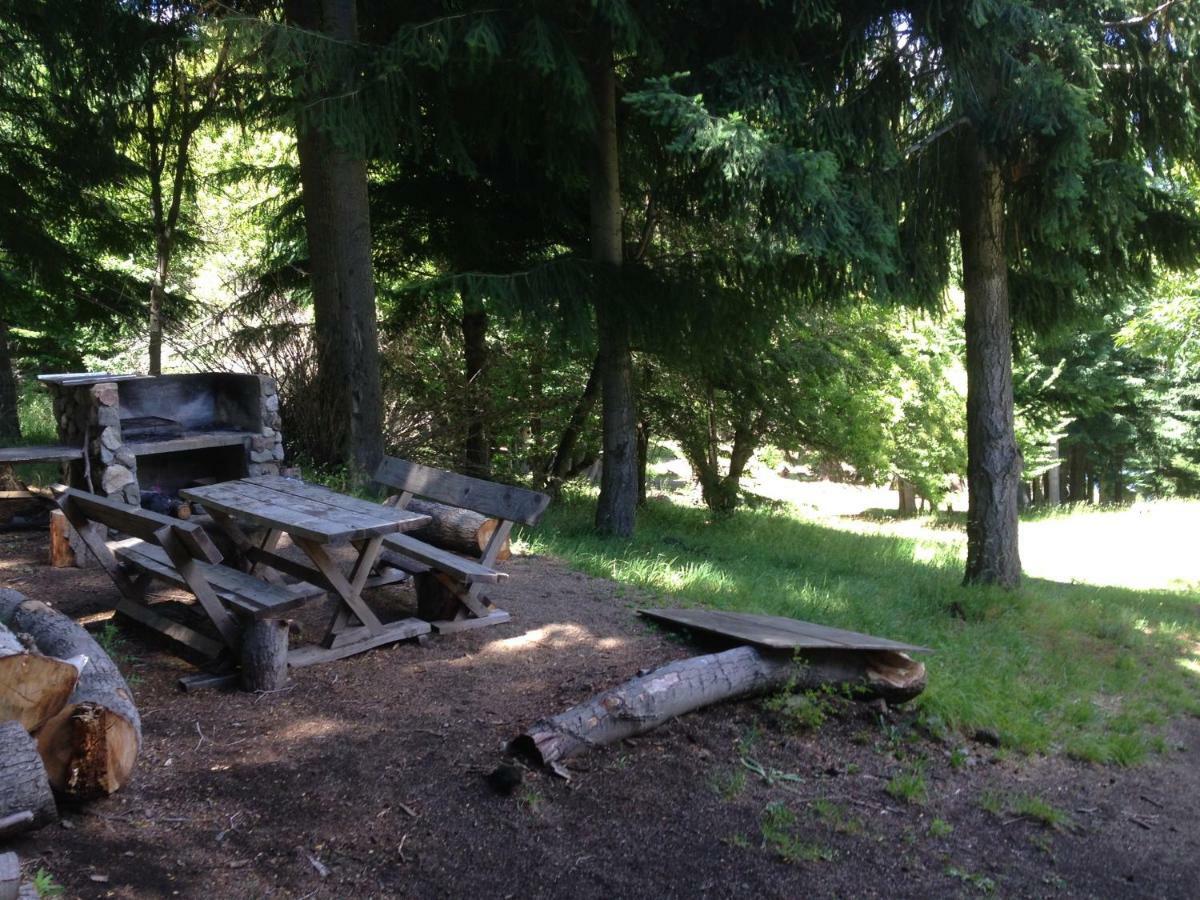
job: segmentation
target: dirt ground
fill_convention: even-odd
[[[916,733],[910,713],[853,705],[800,734],[757,702],[710,709],[572,763],[570,781],[533,771],[511,797],[495,793],[484,778],[500,761],[504,743],[532,721],[694,648],[644,625],[632,614],[637,598],[613,583],[572,572],[554,559],[524,557],[509,562],[511,577],[493,596],[515,618],[507,625],[388,648],[295,673],[291,686],[276,694],[181,693],[174,682],[191,668],[161,651],[147,635],[127,632],[120,653],[143,717],[145,743],[133,782],[111,799],[66,812],[63,821],[14,843],[29,871],[44,869],[73,897],[321,898],[398,897],[844,897],[1015,896],[1196,897],[1200,886],[1200,720],[1175,723],[1169,753],[1135,769],[1102,768],[1058,759],[1013,757],[977,741],[939,742]],[[43,565],[44,534],[0,533],[0,582],[79,617],[111,608],[116,592],[101,571],[53,570]],[[908,803],[889,794],[886,785],[921,757],[926,799]],[[1066,820],[1049,825],[1016,810],[1022,797],[1042,797]],[[403,587],[375,600],[401,610],[412,599]]]

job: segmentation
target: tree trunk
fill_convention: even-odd
[[[1070,446],[1069,454],[1070,502],[1075,503],[1082,503],[1087,501],[1087,495],[1086,452],[1080,444]]]
[[[598,532],[627,538],[634,533],[638,495],[637,480],[637,442],[630,329],[619,288],[619,275],[623,260],[622,215],[620,191],[616,113],[616,81],[610,35],[605,31],[598,41],[599,54],[592,73],[592,96],[597,111],[590,189],[590,210],[592,258],[603,270],[602,296],[598,297],[596,309],[603,426],[603,467],[595,523]]]
[[[466,409],[467,431],[464,446],[464,470],[466,474],[482,478],[489,478],[491,474],[490,455],[490,445],[486,425],[486,412],[487,402],[485,381],[485,372],[488,362],[487,332],[488,320],[487,313],[478,305],[468,305],[464,298],[464,309],[461,319],[461,328],[464,344],[464,363],[466,382]]]
[[[162,374],[162,357],[163,323],[162,312],[168,278],[171,252],[171,242],[169,238],[160,234],[156,239],[155,245],[156,265],[150,293],[148,333],[149,344],[148,353],[148,373],[154,377]]]
[[[1050,505],[1057,506],[1061,504],[1063,499],[1062,494],[1061,476],[1062,470],[1061,464],[1055,464],[1046,474],[1046,487],[1045,491],[1047,501]],[[1051,448],[1054,452],[1055,458],[1060,458],[1059,442],[1055,441]]]
[[[638,424],[637,433],[637,457],[638,507],[645,506],[647,496],[648,467],[649,463],[650,421],[642,417]]]
[[[564,481],[569,477],[573,467],[575,450],[600,390],[600,360],[598,355],[590,371],[584,390],[577,401],[567,425],[559,439],[553,458],[547,470],[545,486],[552,494],[556,494]]]
[[[383,424],[376,306],[371,253],[371,239],[366,164],[362,152],[346,149],[354,143],[354,135],[339,135],[346,143],[336,143],[322,126],[301,114],[296,128],[314,308],[314,335],[318,370],[315,402],[326,416],[323,442],[314,450],[323,462],[347,466],[355,483],[367,483],[383,455]],[[349,45],[358,39],[354,0],[288,0],[284,8],[289,21],[307,29],[321,31],[337,42]],[[344,98],[354,93],[354,63],[347,57],[335,93],[343,96],[332,98],[300,98],[309,108],[325,103],[353,102]]]
[[[432,545],[477,558],[481,557],[493,533],[500,523],[497,519],[486,517],[474,511],[415,498],[404,507],[409,511],[431,516],[429,524],[408,534]],[[511,557],[510,541],[506,539],[495,557],[498,562]]]
[[[33,732],[61,710],[74,690],[81,670],[88,662],[86,657],[64,660],[29,651],[4,624],[0,622],[0,721],[17,720],[28,732]]]
[[[8,324],[0,319],[0,444],[11,444],[20,441],[21,435],[19,416],[19,407],[16,378],[8,340]]]
[[[37,732],[38,749],[51,785],[58,792],[78,801],[112,794],[128,780],[141,746],[141,723],[127,683],[105,651],[73,620],[15,591],[0,589],[0,621],[16,632],[29,633],[42,653],[66,659],[85,655],[89,660],[65,706]]]
[[[899,516],[906,518],[916,514],[916,499],[915,486],[909,481],[903,478],[897,477],[898,507],[898,512]]]
[[[243,689],[250,692],[279,690],[287,684],[288,676],[287,662],[289,639],[289,623],[283,619],[262,619],[254,622],[244,631],[240,651],[240,678]]]
[[[1018,586],[1021,574],[1018,544],[1018,491],[1023,464],[1014,431],[1011,329],[1004,236],[1004,184],[1000,169],[979,144],[973,129],[964,135],[959,177],[962,184],[960,234],[966,314],[967,418],[969,511],[967,524],[968,554],[964,583]]]
[[[844,686],[864,697],[881,697],[898,703],[914,698],[925,688],[925,666],[901,653],[889,651],[850,651],[810,652],[802,655],[743,646],[724,652],[679,660],[611,689],[553,718],[540,720],[509,744],[512,751],[544,765],[647,731],[675,717],[712,704],[784,690],[797,691]]]
[[[1030,485],[1031,493],[1031,501],[1034,506],[1041,506],[1044,502],[1043,479],[1041,475],[1032,480]]]
[[[1112,485],[1111,489],[1112,497],[1112,502],[1116,504],[1123,504],[1125,501],[1125,484],[1123,472],[1124,461],[1123,457],[1118,457],[1114,464],[1112,475]]]
[[[32,813],[32,820],[25,820],[28,827],[35,829],[58,820],[58,814],[53,795],[35,741],[17,721],[0,721],[0,820],[19,816],[26,812]]]

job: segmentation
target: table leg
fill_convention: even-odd
[[[371,635],[380,635],[384,630],[383,624],[362,599],[360,594],[382,546],[382,537],[372,537],[360,553],[348,580],[321,544],[294,536],[294,541],[309,557],[328,582],[341,601],[338,607],[344,607],[348,613],[353,613],[363,624]],[[337,635],[331,631],[325,635],[328,642]],[[336,615],[332,628],[337,621]]]

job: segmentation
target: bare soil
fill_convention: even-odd
[[[191,669],[139,633],[128,631],[119,652],[144,718],[145,744],[133,782],[115,797],[66,812],[62,821],[14,844],[28,870],[45,869],[71,897],[324,898],[365,897],[595,897],[1002,896],[1196,897],[1200,883],[1200,824],[1193,807],[1200,790],[1200,720],[1181,720],[1172,726],[1169,752],[1136,769],[1095,767],[1058,758],[1014,757],[975,740],[938,741],[918,733],[911,713],[848,703],[808,732],[798,732],[758,702],[713,708],[571,763],[571,780],[531,771],[512,795],[498,795],[484,777],[501,761],[503,744],[530,722],[695,648],[643,624],[632,612],[638,598],[612,582],[579,575],[553,559],[522,557],[507,564],[512,577],[493,595],[515,618],[509,625],[397,646],[294,673],[292,685],[277,694],[181,693],[174,682]],[[43,533],[0,533],[0,582],[79,617],[109,610],[117,597],[103,572],[47,568]],[[909,803],[886,790],[894,775],[920,769],[927,795]],[[1021,797],[1041,797],[1066,819],[1051,825],[1013,810]],[[411,607],[409,590],[391,587],[377,603]]]

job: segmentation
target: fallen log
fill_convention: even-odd
[[[57,792],[77,801],[110,795],[126,783],[137,759],[142,737],[140,719],[127,684],[108,655],[84,629],[68,617],[13,590],[0,590],[0,621],[13,630],[30,634],[42,653],[60,657],[87,656],[89,661],[64,707],[36,732],[37,744],[50,784]]]
[[[33,732],[63,708],[75,687],[81,672],[88,660],[85,655],[69,660],[61,660],[28,650],[4,624],[0,622],[0,721],[17,720],[28,732]]]
[[[35,741],[17,721],[0,722],[0,821],[5,822],[5,833],[10,834],[32,828],[38,828],[58,820],[56,804]]]
[[[925,665],[896,651],[816,651],[800,656],[743,645],[727,651],[676,661],[626,682],[552,718],[540,720],[511,742],[508,749],[543,766],[649,730],[675,717],[709,705],[784,690],[800,691],[826,687],[845,687],[862,699],[881,698],[898,704],[913,698],[925,688]]]
[[[500,520],[486,517],[474,511],[425,500],[414,498],[405,507],[408,511],[431,516],[431,523],[408,533],[421,540],[438,547],[478,558],[482,556],[493,533],[500,524]],[[512,555],[507,537],[495,558],[499,562],[507,559]]]

